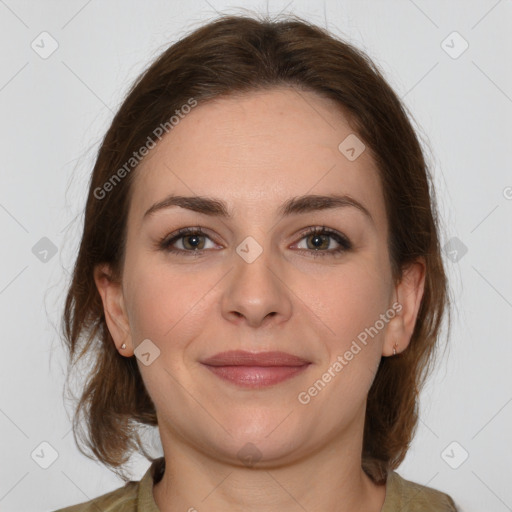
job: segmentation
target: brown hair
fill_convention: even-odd
[[[434,191],[420,144],[403,106],[372,61],[361,51],[331,35],[325,30],[294,16],[282,20],[244,16],[223,16],[197,29],[169,47],[135,82],[113,120],[102,142],[92,174],[86,206],[83,233],[66,300],[63,321],[64,336],[70,352],[70,371],[86,354],[88,374],[73,419],[74,435],[82,452],[88,456],[78,439],[90,449],[96,458],[119,474],[133,451],[138,450],[151,460],[139,435],[139,426],[157,424],[155,407],[144,385],[135,359],[119,355],[106,325],[102,303],[93,278],[93,270],[99,263],[109,263],[115,279],[121,279],[132,181],[135,171],[127,172],[101,197],[98,192],[147,140],[158,126],[167,122],[172,114],[192,97],[200,104],[210,99],[280,86],[290,86],[311,91],[335,101],[347,115],[355,131],[369,149],[379,169],[389,224],[389,253],[395,282],[399,282],[404,266],[422,257],[426,264],[425,288],[414,331],[408,348],[394,357],[383,357],[368,396],[362,456],[364,470],[377,483],[384,482],[390,469],[395,469],[404,458],[417,427],[419,391],[433,366],[434,351],[445,311],[449,304],[447,282],[440,251]],[[81,431],[80,416],[85,415],[85,433]]]

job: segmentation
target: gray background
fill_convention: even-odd
[[[86,500],[123,485],[110,471],[80,454],[75,446],[62,391],[67,366],[58,333],[65,287],[78,243],[87,183],[99,142],[131,82],[163,48],[219,13],[241,13],[239,6],[269,13],[294,12],[343,36],[373,57],[415,117],[435,177],[443,226],[442,240],[455,304],[453,330],[448,349],[422,395],[421,420],[414,442],[398,472],[404,477],[448,492],[465,511],[503,512],[512,509],[511,467],[505,462],[512,454],[512,335],[512,236],[512,176],[510,164],[512,97],[512,1],[314,1],[225,3],[220,0],[188,1],[42,1],[0,0],[0,38],[1,42],[0,97],[1,112],[0,217],[1,240],[0,301],[2,336],[0,403],[0,511],[47,511]],[[133,478],[139,479],[149,464],[137,456],[133,459]],[[52,44],[59,44],[55,52],[47,56]]]

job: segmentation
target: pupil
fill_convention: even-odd
[[[321,235],[314,235],[313,238],[313,245],[318,248],[318,247],[322,245],[323,240]]]
[[[189,243],[190,246],[191,244],[193,248],[197,248],[197,247],[200,243],[199,236],[197,235],[192,235],[188,237]]]

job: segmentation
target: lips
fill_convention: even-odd
[[[297,367],[309,363],[309,361],[293,355],[283,352],[268,352],[254,353],[243,351],[228,351],[213,355],[202,363],[212,366],[245,366],[278,367]]]
[[[253,388],[270,386],[284,381],[304,371],[312,363],[303,358],[283,352],[266,352],[254,353],[243,351],[229,351],[216,354],[203,361],[203,365],[218,377],[239,386]]]

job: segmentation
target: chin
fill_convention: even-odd
[[[274,467],[291,462],[300,457],[302,452],[307,448],[308,438],[303,429],[296,425],[291,416],[286,419],[286,415],[280,416],[274,414],[264,419],[260,417],[258,422],[254,417],[233,418],[229,425],[229,431],[231,435],[226,434],[216,439],[210,439],[207,444],[214,449],[218,457],[234,465],[251,467],[268,468]]]

